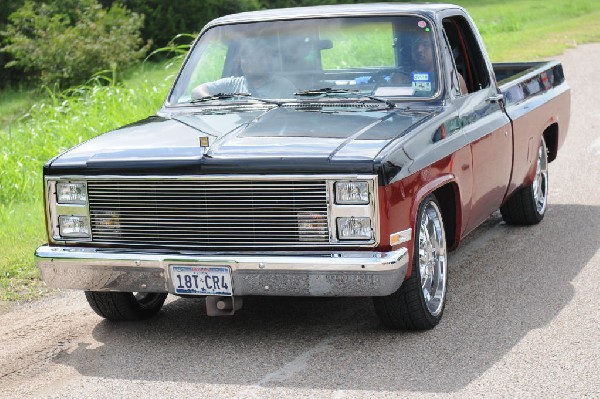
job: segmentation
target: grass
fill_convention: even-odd
[[[78,143],[95,136],[103,132],[154,114],[161,105],[180,64],[176,62],[164,64],[145,64],[133,69],[124,83],[117,86],[88,86],[60,94],[54,94],[32,106],[28,102],[29,94],[25,93],[21,98],[16,94],[10,94],[2,99],[16,98],[16,106],[4,107],[7,103],[0,101],[0,114],[4,118],[21,116],[21,120],[9,129],[0,129],[0,310],[9,301],[32,299],[46,292],[42,283],[32,255],[35,248],[46,240],[43,212],[41,167],[48,159]]]
[[[34,298],[42,295],[48,291],[40,281],[38,268],[33,267],[33,250],[39,245],[45,242],[45,230],[43,205],[38,202],[28,203],[14,204],[7,207],[0,205],[0,245],[2,252],[0,259],[0,310],[3,302]]]
[[[49,159],[75,145],[104,132],[154,114],[163,102],[177,67],[171,64],[168,70],[145,64],[133,71],[131,78],[122,85],[112,86],[85,86],[58,94],[50,93],[49,99],[32,106],[21,122],[8,132],[4,131],[0,135],[0,204],[28,201],[39,201],[41,190],[41,167]]]
[[[0,91],[0,310],[5,303],[34,298],[45,293],[32,254],[36,247],[46,241],[42,205],[41,167],[48,159],[78,143],[110,129],[151,115],[160,107],[178,67],[177,62],[171,65],[146,63],[131,70],[122,85],[97,87],[91,86],[45,97],[36,92]],[[540,59],[556,55],[568,48],[581,43],[600,41],[600,2],[576,0],[569,1],[549,0],[542,2],[535,0],[514,1],[465,0],[457,2],[470,12],[481,31],[484,41],[493,61],[519,61]]]
[[[456,1],[468,10],[479,29],[492,61],[513,61],[536,60],[547,58],[562,53],[565,49],[573,47],[579,44],[600,41],[600,2],[587,0],[558,0],[548,1],[526,0],[505,0],[501,2],[485,0]]]
[[[29,108],[35,103],[35,95],[23,90],[5,89],[7,90],[0,90],[0,134],[10,134],[14,127],[26,113]]]

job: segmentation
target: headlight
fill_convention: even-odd
[[[367,217],[341,217],[337,219],[337,224],[338,238],[341,240],[345,239],[350,240],[368,240],[372,238],[371,223],[371,219]]]
[[[335,185],[336,204],[369,204],[369,195],[368,182],[364,181],[338,181]]]
[[[87,200],[87,192],[86,183],[82,182],[57,182],[56,187],[57,203],[62,204],[85,204]]]
[[[61,237],[70,238],[85,238],[90,237],[90,231],[88,219],[86,216],[68,216],[61,215],[59,218],[59,233]]]

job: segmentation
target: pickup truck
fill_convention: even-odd
[[[209,23],[197,37],[160,111],[156,115],[94,138],[55,157],[43,167],[48,243],[36,249],[36,261],[49,287],[83,290],[92,309],[109,320],[137,320],[159,313],[167,295],[205,298],[207,315],[230,315],[241,308],[243,296],[369,296],[383,325],[400,330],[429,330],[439,323],[445,307],[448,284],[448,252],[499,208],[506,224],[533,225],[542,221],[547,208],[548,168],[565,139],[570,115],[570,93],[560,62],[491,63],[473,21],[463,8],[452,5],[367,4],[270,10],[225,16]]]

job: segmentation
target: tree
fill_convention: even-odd
[[[146,23],[142,31],[142,37],[148,40],[152,40],[155,47],[164,47],[177,35],[183,33],[198,33],[206,23],[215,18],[228,14],[261,9],[260,0],[195,0],[183,1],[161,0],[117,0],[122,2],[131,10],[144,15]],[[115,3],[115,0],[100,0],[106,6]]]
[[[33,73],[42,84],[56,86],[64,88],[85,82],[95,73],[101,70],[111,70],[114,76],[143,57],[148,49],[149,45],[144,46],[140,34],[145,17],[128,10],[116,2],[107,10],[94,0],[64,0],[48,4],[29,1],[9,16],[9,23],[3,35],[7,44],[0,50],[11,55],[13,60],[8,63],[6,67],[16,67]]]
[[[8,86],[15,82],[20,78],[22,79],[23,75],[22,71],[16,70],[14,68],[10,70],[4,69],[4,65],[12,59],[9,54],[0,52],[0,88]],[[8,18],[11,13],[15,11],[23,5],[24,0],[5,0],[7,1],[0,0],[2,3],[0,6],[0,32],[4,31],[8,23]]]

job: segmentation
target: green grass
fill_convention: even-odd
[[[0,309],[7,302],[33,298],[44,293],[32,254],[36,247],[45,240],[45,228],[43,218],[41,167],[48,159],[82,141],[124,124],[129,123],[155,113],[161,105],[178,68],[177,61],[165,69],[165,65],[143,64],[131,70],[121,86],[89,87],[45,98],[37,92],[0,91]],[[576,0],[570,1],[548,0],[543,2],[535,0],[514,1],[465,0],[457,2],[470,12],[481,31],[484,41],[493,61],[519,61],[541,59],[556,55],[568,48],[581,43],[600,41],[600,2]]]
[[[588,0],[557,0],[549,1],[527,0],[506,0],[502,1],[476,0],[467,0],[455,2],[468,10],[479,29],[492,61],[513,61],[536,60],[547,58],[562,53],[565,49],[573,47],[578,44],[600,41],[600,2]]]
[[[0,258],[0,309],[3,302],[34,298],[44,294],[47,290],[40,281],[38,268],[33,267],[33,249],[46,241],[43,206],[40,202],[16,204],[8,206],[0,205],[0,247],[2,251]]]
[[[39,275],[32,255],[35,248],[46,240],[45,228],[43,219],[42,180],[41,172],[43,164],[52,157],[76,144],[109,130],[154,114],[160,107],[179,67],[179,61],[174,63],[141,65],[133,69],[123,84],[115,86],[90,86],[58,95],[54,94],[32,106],[27,103],[30,94],[19,95],[11,94],[21,106],[14,106],[10,112],[3,101],[0,115],[19,115],[24,111],[28,114],[9,129],[0,130],[0,310],[7,301],[15,301],[33,298],[46,292],[39,280]]]
[[[0,134],[10,134],[14,127],[27,112],[27,111],[36,101],[36,95],[28,91],[9,89],[4,90],[0,90]]]
[[[146,64],[136,68],[129,79],[123,85],[111,86],[86,86],[58,94],[51,94],[50,98],[31,107],[26,117],[9,131],[0,131],[0,204],[7,204],[12,202],[39,201],[41,190],[41,167],[47,160],[73,146],[101,133],[154,114],[160,107],[170,86],[177,66],[173,65],[167,70]]]

